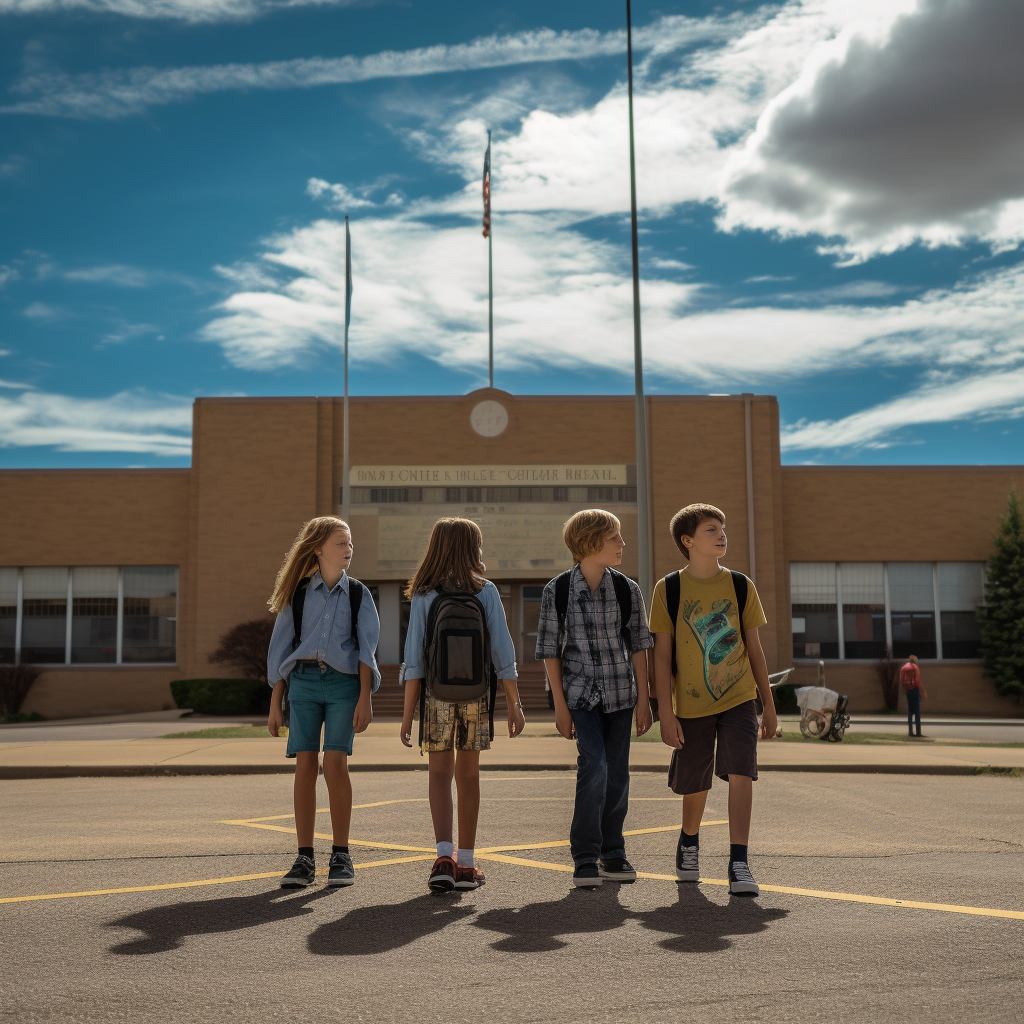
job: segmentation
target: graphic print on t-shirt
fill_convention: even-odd
[[[729,615],[737,610],[734,602],[728,599],[719,599],[713,602],[709,612],[704,613],[701,600],[694,599],[683,602],[681,606],[681,615],[700,646],[703,657],[703,673],[705,686],[712,699],[718,700],[743,677],[745,670],[742,645],[739,634],[730,622]],[[691,689],[691,695],[695,697],[700,695]]]

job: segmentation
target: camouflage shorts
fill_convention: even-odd
[[[425,700],[425,711],[422,749],[427,752],[434,752],[450,750],[487,750],[490,746],[488,712],[487,708],[488,698],[484,696],[478,700],[462,703],[450,703],[437,700],[428,690]]]

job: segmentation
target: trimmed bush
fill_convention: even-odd
[[[170,685],[176,705],[180,708],[191,708],[194,713],[222,716],[243,715],[261,715],[269,712],[271,691],[267,684],[260,680],[228,678],[173,680]]]

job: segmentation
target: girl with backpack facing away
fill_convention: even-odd
[[[268,677],[273,689],[267,729],[276,738],[283,723],[282,703],[286,693],[291,712],[286,757],[295,758],[294,805],[299,856],[281,882],[281,888],[303,888],[316,880],[313,842],[321,730],[323,734],[323,773],[328,789],[334,843],[329,865],[328,886],[349,886],[356,880],[347,844],[353,796],[346,758],[352,753],[354,733],[364,731],[372,719],[371,694],[379,686],[380,676],[374,657],[379,635],[379,620],[374,603],[364,585],[346,575],[354,550],[349,525],[337,517],[314,517],[302,527],[280,569],[268,606],[277,614],[268,654]]]
[[[420,746],[429,756],[429,801],[438,855],[427,882],[432,891],[473,890],[484,884],[485,876],[473,863],[480,800],[479,753],[491,746],[496,679],[500,677],[507,703],[509,737],[520,735],[526,723],[518,695],[515,651],[496,586],[484,577],[481,530],[475,522],[460,518],[442,518],[434,524],[425,556],[405,591],[411,603],[405,650],[405,701],[400,740],[410,747],[414,710],[420,706]],[[453,838],[452,778],[458,791],[459,846],[456,859]]]

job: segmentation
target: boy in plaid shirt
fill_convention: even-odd
[[[570,833],[574,886],[595,889],[605,878],[621,882],[634,882],[637,873],[625,857],[623,826],[628,804],[630,735],[635,707],[637,736],[644,734],[653,724],[648,689],[647,651],[655,644],[648,627],[642,594],[636,583],[611,568],[620,564],[624,545],[619,519],[607,511],[594,509],[577,512],[565,525],[562,537],[574,560],[574,568],[548,583],[543,592],[535,658],[545,662],[555,704],[556,726],[563,738],[576,739],[579,753],[575,807]]]

